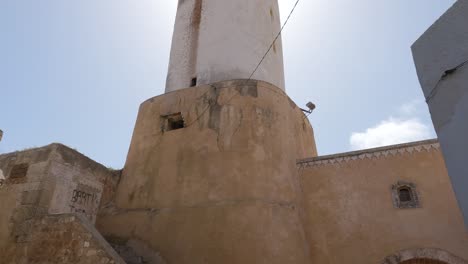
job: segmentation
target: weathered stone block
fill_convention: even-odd
[[[34,190],[30,191],[25,191],[22,193],[21,204],[24,205],[31,205],[38,204],[40,197],[42,193],[42,190]]]

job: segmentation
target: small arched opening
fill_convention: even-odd
[[[392,185],[392,196],[395,209],[396,208],[402,209],[413,208],[417,208],[421,207],[420,202],[416,188],[416,186],[414,183],[399,181],[396,184]]]

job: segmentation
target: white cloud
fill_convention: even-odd
[[[431,131],[429,127],[416,118],[395,118],[391,117],[386,120],[382,121],[374,127],[369,128],[364,132],[353,132],[350,138],[350,144],[352,149],[354,150],[370,148],[395,144],[427,139],[431,137]]]
[[[412,116],[419,115],[424,112],[428,111],[423,109],[428,107],[426,105],[424,101],[425,100],[421,100],[417,99],[404,104],[399,107],[398,112],[401,116],[408,117]]]
[[[417,112],[417,106],[418,108],[419,101],[414,100],[414,101],[407,103],[404,104],[400,106],[399,111],[401,114],[406,115],[410,115],[415,114],[416,110]]]
[[[396,109],[396,117],[391,116],[372,127],[368,128],[363,132],[353,132],[351,135],[349,140],[351,149],[356,150],[391,145],[427,139],[434,137],[433,129],[419,118],[427,114],[427,106],[423,100],[413,100],[403,104]]]

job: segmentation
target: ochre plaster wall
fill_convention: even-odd
[[[299,188],[296,176],[296,159],[316,155],[312,128],[302,112],[280,89],[265,82],[238,80],[186,89],[150,99],[141,105],[127,160],[117,192],[116,208],[102,211],[97,222],[97,227],[104,235],[141,240],[159,252],[168,263],[309,263],[308,249],[300,216]],[[181,112],[185,120],[186,128],[164,132],[164,115]]]
[[[402,250],[417,248],[438,248],[468,260],[468,234],[464,227],[461,213],[454,196],[438,144],[434,140],[406,145],[365,151],[331,157],[320,157],[299,163],[299,174],[303,189],[306,218],[306,228],[312,254],[312,263],[329,264],[349,263],[364,264],[381,263],[385,257]],[[394,207],[391,187],[399,181],[415,183],[422,208],[408,209],[398,209]]]

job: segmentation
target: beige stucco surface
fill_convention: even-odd
[[[296,176],[296,159],[317,155],[311,126],[299,108],[279,88],[264,82],[236,80],[186,89],[150,99],[141,105],[128,156],[116,196],[116,207],[102,212],[98,218],[97,227],[106,236],[132,237],[141,240],[157,250],[168,263],[308,263],[308,253],[300,213],[299,188]],[[186,128],[163,132],[164,115],[181,112],[185,120]]]
[[[305,224],[312,254],[312,263],[357,263],[381,263],[384,258],[399,251],[417,248],[434,248],[443,250],[468,260],[468,233],[464,227],[461,213],[456,201],[439,147],[438,143],[431,141],[406,145],[323,158],[311,159],[305,163],[300,163],[300,178],[304,193],[304,201],[306,216]],[[409,209],[398,209],[394,207],[391,187],[399,181],[415,183],[421,204],[421,208]]]

